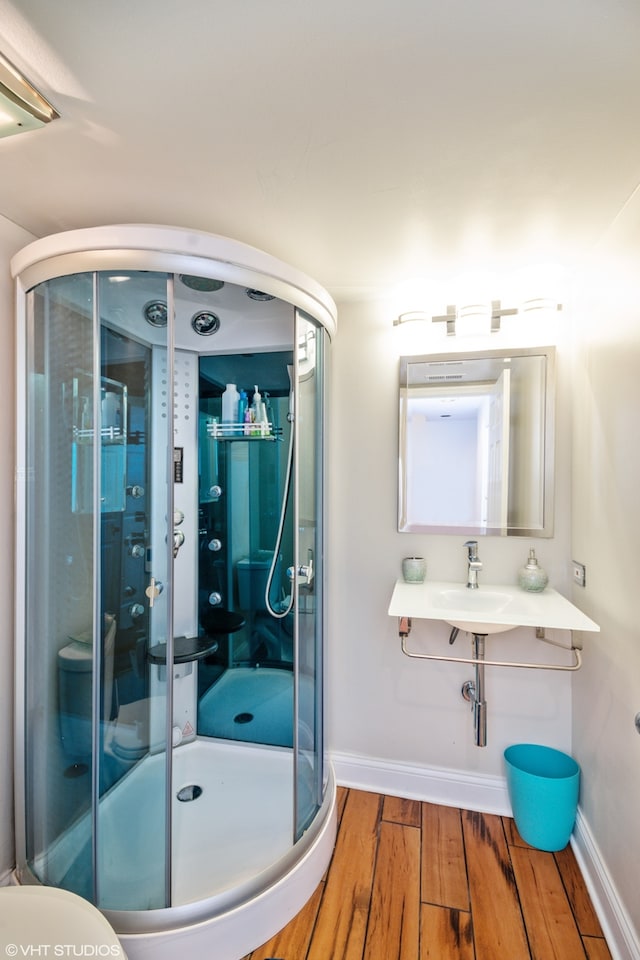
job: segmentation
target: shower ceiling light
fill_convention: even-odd
[[[0,138],[6,137],[38,128],[60,116],[55,109],[4,56],[0,53]]]
[[[256,289],[250,288],[246,290],[246,295],[251,299],[255,301],[266,302],[275,299],[275,296],[266,293]]]
[[[214,292],[220,290],[224,285],[224,281],[219,280],[212,278],[188,275],[179,275],[181,283],[190,289],[200,292]]]

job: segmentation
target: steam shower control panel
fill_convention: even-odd
[[[184,453],[184,447],[174,447],[173,459],[174,471],[174,483],[183,483],[184,469],[183,471]]]

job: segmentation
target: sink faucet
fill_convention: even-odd
[[[478,543],[474,540],[469,540],[464,545],[468,550],[468,569],[467,588],[472,589],[478,589],[478,571],[482,569],[482,563],[478,557]]]

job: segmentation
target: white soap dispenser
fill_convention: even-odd
[[[520,587],[524,590],[530,592],[542,592],[548,584],[548,576],[543,568],[540,566],[536,557],[534,548],[530,548],[528,560],[525,566],[520,569],[518,573],[518,582]]]

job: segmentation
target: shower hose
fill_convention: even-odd
[[[292,584],[291,594],[284,608],[280,610],[275,609],[271,602],[271,590],[282,542],[283,531],[290,488],[293,465],[294,426],[292,416],[289,416],[290,430],[289,445],[285,480],[278,527],[273,555],[265,588],[265,604],[270,615],[277,619],[283,619],[292,611],[294,600],[294,580]]]

